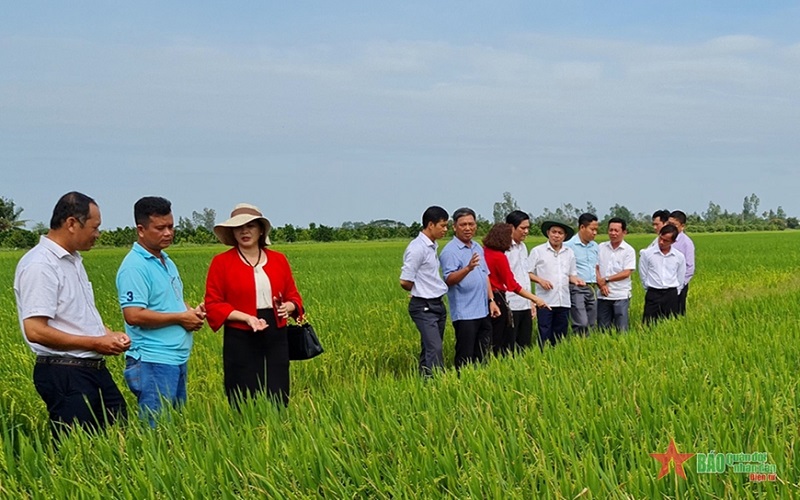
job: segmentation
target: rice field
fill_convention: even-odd
[[[556,348],[495,360],[457,372],[451,369],[428,381],[416,376],[419,336],[407,314],[407,295],[397,283],[405,241],[282,245],[275,248],[286,253],[326,353],[316,359],[292,364],[292,399],[289,408],[279,410],[263,400],[251,403],[240,413],[230,410],[222,389],[221,336],[205,328],[197,333],[190,363],[188,404],[180,413],[166,412],[155,430],[135,419],[95,437],[76,431],[56,450],[51,447],[45,409],[31,382],[34,357],[21,339],[12,290],[14,268],[22,252],[0,253],[0,498],[784,498],[800,496],[799,412],[800,322],[800,232],[776,233],[712,234],[696,235],[698,271],[689,294],[689,316],[644,329],[640,324],[644,296],[635,274],[631,314],[632,330],[627,334],[571,338]],[[765,452],[775,480],[757,481],[731,467],[698,473],[698,456],[684,462],[685,480],[672,469],[658,480],[660,464],[650,453],[664,453],[672,439],[681,453],[726,454]],[[103,319],[116,331],[123,328],[113,281],[125,249],[94,249],[84,259]],[[170,252],[182,273],[188,302],[202,301],[207,263],[223,246],[173,248]],[[114,358],[109,365],[132,410],[136,403],[122,380],[123,359]],[[448,325],[444,356],[452,368],[454,333]],[[637,250],[652,241],[650,234],[627,238]],[[529,247],[543,240],[531,238]]]

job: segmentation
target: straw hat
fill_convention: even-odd
[[[245,203],[241,203],[236,205],[231,213],[231,217],[227,220],[214,226],[214,232],[218,239],[224,244],[230,246],[237,246],[236,240],[233,234],[233,228],[242,226],[250,222],[255,220],[259,222],[264,232],[265,244],[270,245],[271,243],[268,235],[271,229],[271,225],[268,219],[266,219],[257,207],[253,205]]]

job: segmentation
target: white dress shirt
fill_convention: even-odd
[[[525,291],[531,291],[531,282],[528,270],[528,252],[524,242],[517,243],[512,240],[512,244],[510,249],[506,253],[514,278],[521,286]],[[531,301],[513,292],[507,292],[506,297],[510,310],[515,311],[523,311],[531,309]]]
[[[561,249],[557,252],[551,247],[550,243],[546,242],[533,248],[528,259],[528,270],[535,275],[550,282],[554,287],[550,290],[546,290],[536,283],[535,294],[545,301],[550,307],[571,307],[569,284],[569,277],[577,275],[576,257],[572,249],[562,245]]]
[[[686,262],[682,253],[676,250],[673,245],[667,254],[662,253],[659,247],[649,247],[640,251],[639,273],[642,284],[645,289],[651,288],[658,289],[677,288],[680,293],[684,285],[686,270]]]
[[[615,250],[609,240],[599,244],[598,253],[598,266],[601,277],[606,278],[625,270],[630,270],[632,271],[636,269],[636,259],[635,250],[627,242],[622,241]],[[599,300],[619,300],[631,298],[632,281],[630,276],[622,280],[611,281],[607,283],[609,295],[605,296],[601,293],[596,294]]]

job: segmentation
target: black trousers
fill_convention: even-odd
[[[459,320],[453,322],[456,342],[455,349],[455,365],[456,369],[460,369],[464,365],[473,362],[479,362],[483,360],[491,348],[492,336],[492,326],[489,315],[483,318],[468,320]]]
[[[514,347],[515,343],[514,330],[511,328],[513,319],[509,310],[504,292],[498,291],[493,291],[493,297],[496,304],[500,310],[500,316],[491,319],[492,329],[492,350],[495,355],[503,355],[509,353]]]
[[[679,314],[680,298],[676,288],[658,289],[648,288],[645,295],[643,318],[643,324],[649,324],[661,319]]]
[[[288,339],[286,328],[277,328],[273,309],[258,310],[257,316],[264,319],[269,325],[267,329],[255,332],[237,329],[226,325],[224,329],[223,352],[224,383],[226,395],[231,405],[236,408],[240,400],[247,397],[254,398],[264,393],[275,402],[284,406],[288,405],[290,388]]]
[[[513,319],[513,325],[509,328],[513,331],[507,336],[515,341],[515,349],[519,351],[526,349],[532,345],[532,336],[533,320],[530,309],[526,310],[518,311],[510,311]]]
[[[539,346],[543,351],[545,343],[550,343],[553,347],[567,334],[569,322],[570,307],[552,307],[552,309],[540,308],[537,312],[538,318],[539,342]]]
[[[679,295],[678,304],[678,308],[677,313],[685,316],[686,312],[687,294],[688,294],[689,284],[686,284]]]
[[[125,420],[127,416],[127,407],[124,399],[107,368],[95,368],[37,363],[34,368],[33,377],[34,386],[46,405],[52,425],[53,434],[56,439],[61,432],[68,432],[71,426],[76,423],[87,430],[97,430],[118,420]]]

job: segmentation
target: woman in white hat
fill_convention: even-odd
[[[240,204],[233,209],[230,218],[214,227],[215,234],[222,243],[234,247],[212,259],[207,278],[205,300],[208,323],[215,332],[224,326],[223,358],[225,391],[231,405],[237,407],[240,398],[256,396],[266,390],[267,396],[284,405],[289,403],[289,356],[286,323],[288,316],[297,317],[302,315],[302,300],[296,287],[288,261],[283,254],[268,249],[271,224],[254,205]]]

